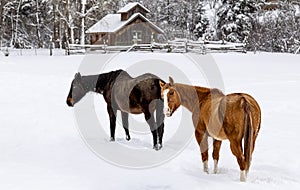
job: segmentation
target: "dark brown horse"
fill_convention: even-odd
[[[162,146],[162,141],[164,129],[164,124],[163,103],[160,94],[161,94],[160,83],[165,83],[158,77],[150,73],[133,78],[125,71],[119,70],[98,75],[82,76],[78,72],[72,82],[69,94],[67,98],[67,103],[69,106],[73,106],[84,97],[87,92],[94,92],[102,94],[107,104],[107,110],[110,120],[110,129],[111,141],[115,141],[116,114],[117,110],[121,111],[123,127],[125,131],[127,140],[130,140],[130,136],[128,128],[128,113],[138,114],[143,113],[147,122],[150,127],[153,137],[153,149],[159,150]],[[156,109],[156,123],[154,117],[154,112]]]
[[[249,170],[252,154],[257,136],[260,129],[261,119],[261,113],[259,105],[250,95],[242,93],[237,93],[224,95],[220,90],[175,83],[170,76],[169,83],[161,83],[161,95],[164,100],[164,113],[168,116],[172,115],[180,105],[185,107],[192,112],[192,117],[195,129],[195,137],[200,147],[203,163],[204,171],[208,173],[208,143],[207,139],[209,135],[214,139],[213,146],[214,172],[217,173],[218,169],[219,152],[220,150],[222,140],[228,139],[230,142],[230,147],[238,162],[241,171],[240,178],[241,181],[245,181]],[[244,138],[244,148],[242,145],[242,141]]]

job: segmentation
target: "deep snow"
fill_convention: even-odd
[[[90,189],[130,189],[134,190],[203,189],[251,189],[256,188],[263,189],[299,189],[300,185],[299,137],[300,113],[300,55],[261,53],[255,54],[251,53],[243,54],[232,53],[224,54],[212,54],[219,68],[225,85],[225,93],[238,92],[247,92],[256,98],[262,109],[262,125],[253,156],[252,165],[247,183],[239,183],[239,169],[236,161],[230,150],[228,141],[223,142],[221,150],[219,166],[220,170],[218,174],[212,174],[213,164],[211,156],[209,162],[210,174],[203,173],[201,159],[198,146],[193,137],[185,149],[174,159],[157,167],[139,170],[122,168],[112,165],[96,156],[85,144],[76,125],[73,109],[68,107],[65,102],[71,81],[81,62],[86,58],[82,55],[65,56],[59,55],[51,57],[46,54],[37,56],[33,55],[0,57],[0,153],[0,189],[20,189],[24,190],[43,189],[60,189],[65,190]],[[132,63],[150,59],[163,59],[186,71],[194,84],[206,86],[207,82],[200,73],[196,71],[190,61],[183,54],[137,53],[123,53],[111,61],[114,63],[105,69],[126,68]],[[151,134],[141,136],[133,133],[135,141],[127,142],[128,146],[141,147],[151,150]],[[168,126],[176,125],[177,120],[173,117],[166,119],[165,141],[174,134],[174,128]],[[95,104],[100,104],[96,111],[100,114],[106,113],[103,98],[98,95],[95,99]],[[124,132],[118,125],[116,135],[120,142],[124,140]],[[99,116],[108,124],[108,116],[104,115]],[[168,73],[166,69],[163,79],[167,80]],[[144,65],[146,73],[149,66]],[[181,80],[173,76],[176,82]]]

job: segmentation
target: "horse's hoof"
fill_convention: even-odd
[[[214,160],[214,174],[217,174],[218,172],[218,160]]]
[[[204,161],[203,164],[203,171],[208,174],[209,174],[208,163],[208,161]]]
[[[162,147],[162,145],[161,144],[157,144],[153,146],[153,150],[154,149],[157,151],[161,149]]]
[[[110,137],[110,142],[114,142],[115,140],[115,138],[114,137]]]
[[[162,148],[162,144],[158,144],[158,148],[161,149]]]
[[[246,174],[245,170],[241,170],[243,171],[240,171],[240,181],[242,182],[246,182],[247,177]]]
[[[131,140],[131,137],[130,136],[126,136],[126,140],[129,141]]]

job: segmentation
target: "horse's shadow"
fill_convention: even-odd
[[[278,184],[295,183],[299,183],[298,176],[292,176],[293,174],[289,171],[286,169],[281,168],[279,167],[268,165],[259,165],[252,169],[249,181],[252,183],[257,184]]]
[[[152,149],[152,144],[150,143],[148,143],[138,138],[131,138],[131,140],[129,141],[125,140],[127,139],[121,138],[116,138],[116,143],[117,143],[124,146],[131,148],[138,149]]]
[[[247,182],[253,184],[276,184],[297,183],[298,181],[295,177],[291,176],[289,172],[288,171],[281,168],[266,165],[262,166],[263,165],[260,166],[252,169],[251,172],[248,177]],[[219,168],[217,173],[215,174],[212,169],[210,169],[208,174],[204,172],[200,166],[199,167],[195,167],[193,168],[189,166],[185,166],[187,167],[182,168],[185,174],[192,177],[196,179],[203,178],[207,180],[211,180],[214,181],[218,178],[218,181],[234,181],[238,182],[240,181],[238,177],[236,176],[240,173],[238,169],[230,169],[223,167]]]

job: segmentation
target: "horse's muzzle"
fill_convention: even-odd
[[[167,117],[171,117],[173,115],[171,114],[173,113],[169,112],[165,114]]]
[[[71,107],[75,106],[74,105],[73,100],[72,98],[68,98],[67,101],[67,105]]]
[[[172,115],[172,110],[171,112],[170,108],[164,108],[164,113],[167,117],[171,117]]]

